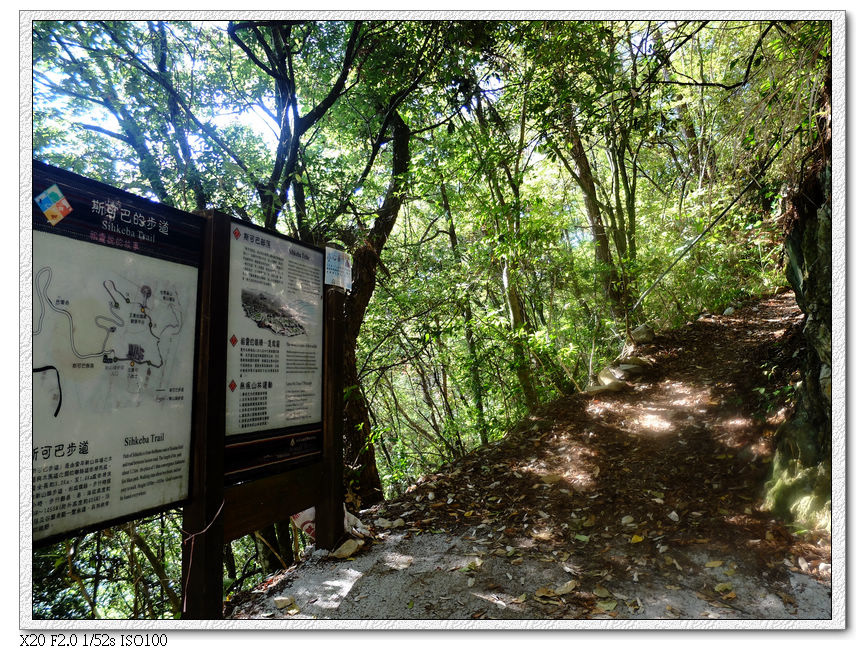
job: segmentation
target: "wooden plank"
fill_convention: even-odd
[[[321,498],[321,482],[326,469],[322,461],[297,469],[254,481],[231,486],[225,488],[225,506],[223,514],[224,543],[251,533],[265,526],[285,519],[312,506],[318,506]]]
[[[343,491],[343,376],[344,350],[344,311],[345,293],[340,287],[327,286],[325,300],[325,327],[323,365],[323,457],[325,470],[321,478],[323,483],[316,509],[316,547],[334,550],[344,536],[343,511],[344,496]]]
[[[184,539],[182,562],[182,619],[222,619],[222,533],[225,411],[225,387],[228,268],[221,260],[227,259],[230,220],[226,215],[209,211],[203,253],[200,294],[199,337],[199,356],[196,371],[195,415],[189,504],[183,510],[183,530],[193,535]]]

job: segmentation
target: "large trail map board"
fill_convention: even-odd
[[[38,541],[182,501],[188,494],[191,441],[201,220],[109,187],[34,163],[33,247],[33,400],[32,404],[33,538]]]

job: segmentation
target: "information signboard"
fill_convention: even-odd
[[[305,454],[320,446],[320,435],[306,440],[300,430],[322,422],[322,371],[324,316],[324,254],[322,250],[236,220],[231,224],[229,263],[226,419],[226,434],[229,438],[274,436],[295,430],[299,437],[288,444],[303,443]]]
[[[351,259],[347,252],[329,247],[326,250],[326,261],[325,284],[339,287],[347,291],[351,291],[352,286]]]
[[[196,340],[197,295],[203,219],[34,161],[33,178],[33,354],[32,451],[33,539],[39,541],[179,503],[188,496]]]

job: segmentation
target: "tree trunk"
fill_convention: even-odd
[[[367,402],[361,389],[356,360],[357,341],[365,314],[375,288],[380,255],[393,227],[404,199],[410,160],[409,141],[411,131],[395,110],[392,115],[393,125],[393,146],[391,180],[385,198],[373,224],[362,245],[353,253],[352,290],[346,298],[344,384],[346,393],[345,406],[344,448],[346,468],[346,484],[357,498],[357,506],[366,507],[382,500],[383,494],[376,464],[374,447],[371,440],[371,428]]]
[[[277,548],[280,555],[287,565],[292,564],[295,560],[293,548],[293,539],[291,519],[280,521],[275,523],[278,546]]]
[[[125,531],[129,536],[132,542],[140,549],[147,559],[164,590],[169,600],[173,612],[176,614],[181,611],[181,603],[179,595],[171,588],[169,579],[164,566],[159,560],[156,554],[150,547],[146,541],[136,530],[134,523],[130,523],[125,526]]]
[[[231,544],[230,542],[223,546],[223,557],[226,574],[233,584],[237,579],[237,572],[236,563]]]
[[[509,315],[513,339],[512,347],[513,351],[517,377],[524,396],[526,405],[530,412],[537,408],[539,402],[532,378],[532,374],[529,362],[529,355],[527,347],[523,338],[526,333],[526,320],[522,304],[515,285],[511,276],[510,263],[505,259],[502,272],[502,278]]]
[[[265,575],[269,575],[278,571],[285,567],[278,556],[278,543],[274,526],[270,525],[259,530],[253,535],[257,555],[260,566]]]
[[[600,281],[604,293],[616,318],[624,320],[627,310],[626,299],[622,292],[622,281],[612,257],[608,232],[603,222],[601,205],[598,199],[594,178],[588,158],[583,147],[582,139],[571,116],[568,123],[569,144],[568,151],[576,169],[568,165],[568,169],[582,191],[587,214],[594,242],[595,257],[598,264]]]
[[[484,415],[483,389],[480,377],[480,366],[476,348],[471,303],[470,298],[466,297],[462,300],[462,308],[464,324],[464,333],[469,359],[470,381],[475,410],[475,428],[482,444],[488,444],[487,428]],[[455,226],[446,189],[442,182],[440,188],[444,210],[448,219],[448,231],[452,253],[456,264],[462,266],[462,261]]]

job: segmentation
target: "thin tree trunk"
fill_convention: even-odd
[[[126,525],[124,530],[129,536],[131,540],[144,554],[156,575],[169,600],[173,613],[179,613],[181,610],[181,602],[177,593],[171,588],[169,579],[164,566],[159,560],[155,552],[151,549],[149,545],[137,531],[133,523]]]
[[[237,570],[235,557],[232,548],[231,543],[229,542],[223,546],[223,557],[226,573],[233,584],[237,579]]]
[[[462,308],[464,324],[464,335],[468,352],[469,362],[469,374],[475,414],[475,429],[483,445],[488,444],[488,437],[484,414],[483,389],[480,376],[480,371],[473,326],[473,317],[470,298],[466,297],[462,301]],[[450,240],[451,250],[456,264],[462,266],[462,260],[454,222],[446,189],[443,182],[440,186],[443,205],[448,221],[448,231]]]
[[[569,116],[568,123],[569,144],[568,151],[575,168],[571,167],[566,158],[560,152],[559,157],[566,163],[566,167],[581,188],[594,242],[595,257],[598,263],[601,285],[616,318],[624,319],[626,313],[627,305],[621,290],[621,279],[612,257],[608,233],[603,221],[601,209],[590,164],[585,152],[580,135],[576,128],[573,118]]]
[[[513,339],[512,347],[516,366],[516,372],[525,400],[526,405],[530,411],[534,411],[538,406],[539,402],[532,378],[527,347],[523,339],[526,332],[526,321],[524,311],[515,285],[511,276],[510,262],[505,258],[502,268],[502,279],[506,301],[508,307],[510,323]]]
[[[291,564],[296,560],[293,548],[293,536],[291,524],[291,519],[276,522],[275,526],[277,538],[279,554],[287,564]]]
[[[270,525],[259,530],[254,533],[253,537],[260,566],[265,575],[269,575],[278,571],[286,567],[278,555],[278,544],[274,526]]]

